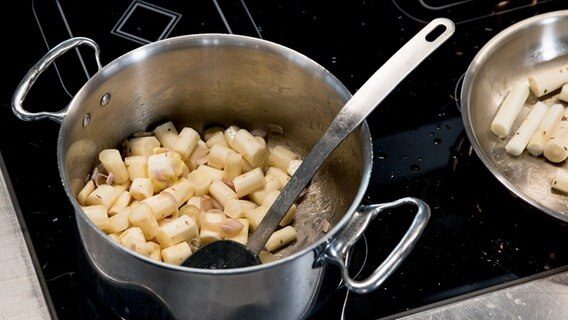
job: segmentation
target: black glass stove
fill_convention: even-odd
[[[88,1],[58,0],[32,1],[13,3],[3,12],[3,21],[18,22],[3,28],[6,55],[3,73],[0,150],[32,245],[36,264],[53,312],[59,319],[116,319],[121,318],[101,302],[90,284],[90,273],[82,268],[80,246],[75,239],[73,211],[63,191],[57,169],[56,152],[58,124],[48,120],[30,123],[20,121],[12,114],[10,104],[12,93],[23,76],[42,55],[62,41],[73,36],[93,38],[101,47],[103,64],[141,45],[164,38],[193,33],[231,33],[263,38],[289,47],[306,55],[325,67],[354,92],[399,48],[429,21],[437,17],[448,17],[457,24],[454,36],[417,68],[368,118],[374,145],[373,175],[364,201],[370,203],[386,202],[405,196],[416,196],[431,205],[432,217],[419,243],[397,271],[376,291],[365,295],[347,294],[345,287],[339,289],[310,319],[363,319],[396,318],[436,304],[441,304],[568,269],[567,225],[540,212],[516,197],[495,179],[475,155],[463,129],[459,107],[460,80],[473,57],[490,38],[511,24],[536,14],[567,8],[565,0],[512,0],[508,1],[464,0],[286,1],[237,0],[185,1],[162,0]],[[67,54],[42,76],[26,100],[26,108],[31,111],[58,110],[65,106],[74,94],[96,70],[90,49],[81,48]],[[361,277],[372,271],[396,244],[412,217],[391,214],[373,222],[354,254]]]

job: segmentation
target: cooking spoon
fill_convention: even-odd
[[[438,18],[433,20],[420,31],[401,48],[380,68],[375,72],[341,109],[323,136],[310,151],[289,181],[285,186],[245,246],[235,241],[227,240],[219,240],[206,245],[198,250],[183,263],[184,266],[209,269],[224,269],[244,267],[260,264],[258,255],[271,235],[278,227],[279,223],[286,213],[326,159],[346,137],[362,123],[366,118],[399,83],[427,57],[454,33],[454,22],[444,18]]]

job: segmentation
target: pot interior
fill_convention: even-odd
[[[273,135],[268,141],[283,140],[303,156],[317,142],[350,95],[344,86],[331,74],[313,61],[294,51],[267,41],[233,35],[195,35],[173,38],[151,44],[132,51],[110,63],[88,81],[74,98],[61,128],[58,154],[61,174],[70,197],[75,196],[98,161],[98,152],[105,148],[118,147],[125,138],[138,131],[145,130],[170,119],[179,130],[187,125],[202,133],[205,128],[217,125],[225,126],[234,125],[249,129],[265,124],[274,124],[282,127],[284,134],[280,137]],[[299,205],[294,223],[298,236],[296,243],[281,251],[282,257],[303,249],[326,235],[321,230],[325,219],[335,227],[354,210],[364,193],[370,172],[371,142],[367,127],[364,125],[341,144],[314,178],[308,193]],[[111,95],[107,104],[102,103],[104,95]]]

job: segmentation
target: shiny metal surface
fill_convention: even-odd
[[[562,168],[563,164],[555,165],[547,161],[542,157],[534,157],[526,152],[517,158],[505,152],[504,147],[509,138],[500,140],[490,130],[490,124],[500,104],[514,81],[527,78],[531,73],[568,63],[568,10],[562,10],[533,17],[517,23],[501,32],[484,46],[472,61],[466,73],[461,93],[462,113],[466,132],[477,154],[490,171],[513,193],[535,207],[554,217],[563,221],[568,221],[568,196],[551,191],[550,183],[558,168]],[[514,132],[528,111],[528,106],[535,103],[538,99],[531,94],[510,132]],[[557,101],[557,94],[546,96],[545,102],[549,104]]]
[[[134,287],[156,297],[175,318],[219,319],[228,318],[250,318],[293,319],[306,317],[315,303],[331,292],[321,289],[322,284],[339,283],[338,277],[324,279],[328,265],[314,267],[316,257],[326,244],[338,234],[354,213],[362,199],[370,176],[372,149],[368,127],[365,122],[335,150],[313,179],[304,200],[298,205],[294,226],[298,233],[297,242],[280,252],[281,259],[266,265],[226,270],[195,269],[164,264],[132,252],[117,244],[95,227],[82,211],[75,197],[95,163],[99,150],[115,147],[134,132],[146,129],[157,122],[172,120],[177,127],[191,126],[201,132],[210,125],[237,125],[244,128],[253,128],[261,124],[277,124],[283,128],[284,137],[271,137],[272,142],[280,140],[301,154],[306,154],[320,138],[350,95],[341,82],[314,61],[285,47],[266,41],[242,36],[215,34],[201,34],[167,39],[138,48],[111,62],[91,78],[72,99],[61,127],[58,140],[58,163],[64,187],[76,211],[78,228],[89,261],[101,277],[120,286]],[[322,229],[325,220],[333,227],[325,234]]]
[[[50,312],[31,258],[17,215],[5,178],[4,167],[0,172],[0,217],[2,221],[0,225],[0,247],[3,255],[2,264],[0,268],[0,318],[8,320],[25,319],[51,319]],[[0,166],[3,166],[3,161],[0,161]]]
[[[568,271],[560,273],[477,296],[453,303],[444,305],[411,315],[395,318],[403,320],[420,320],[473,319],[477,320],[488,319],[537,319],[560,320],[568,319]]]
[[[276,229],[284,216],[325,160],[345,138],[363,122],[366,118],[401,81],[427,57],[453,34],[455,28],[452,22],[447,19],[440,18],[432,21],[421,30],[401,48],[365,82],[339,112],[321,138],[305,157],[302,163],[290,180],[284,187],[272,206],[248,241],[247,246],[253,253],[257,254],[261,251],[271,235]],[[426,40],[435,28],[443,28],[443,32],[431,40]]]

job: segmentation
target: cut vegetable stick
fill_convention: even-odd
[[[200,232],[199,237],[199,241],[201,246],[205,245],[212,242],[223,239],[218,231],[209,230],[205,229]]]
[[[191,154],[187,160],[185,162],[189,170],[195,170],[199,165],[207,163],[208,159],[209,148],[203,140],[199,140],[195,149]]]
[[[228,144],[225,138],[224,132],[223,132],[221,128],[220,131],[217,131],[210,135],[205,135],[205,140],[208,147],[211,148],[215,145],[218,144],[223,146],[228,147]]]
[[[297,205],[293,204],[292,205],[285,215],[281,220],[279,224],[282,228],[283,227],[291,223],[295,216],[296,210],[296,206]],[[276,200],[279,195],[280,195],[280,191],[276,190],[269,193],[268,193],[262,205],[264,206],[271,207]]]
[[[259,259],[263,265],[264,264],[265,264],[278,260],[278,257],[275,255],[265,250],[262,250],[259,254]]]
[[[568,156],[568,110],[567,108],[560,121],[555,128],[551,136],[545,143],[543,150],[543,154],[546,159],[552,162],[557,163],[564,161]]]
[[[177,183],[163,190],[162,193],[166,192],[172,195],[176,201],[178,207],[182,206],[185,202],[193,196],[194,192],[193,188],[189,180],[185,178],[180,178]]]
[[[82,208],[84,212],[91,221],[100,229],[104,230],[108,225],[109,221],[106,207],[102,205],[90,205]]]
[[[226,239],[232,240],[240,243],[244,245],[246,245],[246,244],[248,240],[249,227],[249,223],[248,219],[244,218],[239,218],[238,220],[242,225],[243,223],[243,227],[241,230],[238,234],[231,237],[227,237]]]
[[[233,152],[229,147],[221,144],[216,144],[211,147],[209,152],[207,164],[211,167],[218,169],[223,169],[225,166],[225,162],[227,155],[229,152]]]
[[[239,130],[240,130],[240,128],[234,125],[230,125],[224,132],[225,138],[227,143],[229,147],[233,148],[233,141],[234,137]]]
[[[534,133],[544,118],[545,115],[548,110],[549,109],[547,105],[541,102],[537,102],[532,108],[519,127],[513,136],[505,146],[505,150],[509,153],[515,156],[519,156],[523,152],[527,145],[531,137]]]
[[[104,229],[104,231],[111,234],[116,233],[122,232],[130,227],[130,223],[129,219],[130,215],[132,209],[130,207],[126,207],[121,210],[117,213],[109,218],[109,223]]]
[[[557,68],[545,70],[540,71],[533,74],[528,78],[529,85],[531,90],[535,96],[540,97],[547,94],[552,92],[558,89],[568,82],[568,64]]]
[[[258,207],[247,212],[246,212],[245,216],[246,218],[249,222],[249,227],[251,231],[255,231],[258,226],[266,214],[267,214],[269,207],[265,206],[260,206]]]
[[[209,192],[213,198],[219,202],[223,206],[225,206],[227,202],[231,199],[238,199],[237,194],[233,190],[220,180],[218,180],[211,183],[209,187]]]
[[[158,221],[162,219],[172,215],[177,209],[177,204],[175,200],[171,195],[163,194],[158,194],[144,200],[141,203],[149,206],[154,216]]]
[[[225,205],[223,210],[226,215],[231,218],[243,218],[246,216],[246,212],[256,208],[258,206],[254,203],[246,200],[241,200],[231,199]]]
[[[187,215],[184,215],[170,222],[159,227],[156,233],[156,239],[159,244],[164,248],[170,247],[182,242],[189,241],[197,237],[199,232],[198,228],[194,221]]]
[[[180,154],[181,158],[184,160],[188,159],[191,154],[195,149],[200,139],[199,133],[193,129],[188,127],[184,127],[181,132],[180,132],[174,145],[173,150]]]
[[[90,193],[92,193],[95,189],[95,184],[93,180],[89,180],[77,195],[77,199],[81,206],[85,206],[86,204],[86,200]]]
[[[130,195],[135,199],[140,201],[151,197],[154,193],[154,186],[149,178],[135,178],[132,182],[129,191]]]
[[[152,246],[153,249],[149,257],[157,261],[162,261],[161,250],[161,246],[158,244],[152,241],[147,242],[147,244],[151,246]]]
[[[288,165],[287,171],[288,175],[293,176],[297,170],[301,165],[303,161],[301,160],[291,160]]]
[[[288,165],[291,160],[295,160],[299,158],[297,154],[287,147],[283,145],[277,145],[270,149],[270,152],[267,158],[266,163],[268,166],[272,166],[280,169],[286,172]]]
[[[176,143],[179,135],[177,130],[171,121],[169,121],[157,127],[153,130],[156,137],[159,141],[163,147],[173,150]]]
[[[277,190],[281,190],[282,186],[279,180],[272,176],[264,176],[264,186],[257,191],[250,193],[248,197],[258,205],[262,205],[267,195],[271,192]]]
[[[85,202],[86,206],[97,205],[103,205],[107,210],[110,209],[115,202],[124,190],[121,188],[104,184],[98,187],[92,192],[90,193]]]
[[[114,176],[114,182],[120,184],[125,183],[129,181],[129,175],[120,153],[117,149],[104,149],[99,154],[99,159],[106,171]]]
[[[204,164],[202,164],[195,170],[200,171],[207,173],[212,181],[215,181],[223,179],[223,175],[224,175],[223,171],[209,166]]]
[[[109,216],[113,216],[123,209],[127,207],[130,203],[132,199],[130,192],[125,190],[121,194],[110,209],[109,208],[109,213],[108,211]]]
[[[159,227],[158,223],[151,210],[148,206],[141,204],[131,208],[131,211],[129,217],[129,221],[132,226],[140,228],[144,234],[145,239],[149,240],[154,238],[156,234]]]
[[[132,138],[128,139],[127,144],[127,156],[149,156],[153,154],[153,149],[160,147],[160,142],[156,137],[152,136],[142,137]]]
[[[209,189],[209,185],[210,185],[212,181],[209,174],[207,172],[203,171],[194,170],[189,174],[187,178],[194,191],[194,196],[201,196],[207,193]]]
[[[565,171],[560,169],[559,171],[558,169],[551,183],[551,188],[561,192],[568,193],[568,172]]]
[[[558,99],[564,101],[564,102],[568,102],[568,84],[564,84],[566,85],[563,85],[562,89],[558,97]]]
[[[269,251],[272,252],[290,243],[296,239],[297,233],[294,228],[290,226],[287,226],[275,232],[270,236],[264,247]]]
[[[269,167],[266,172],[265,176],[272,176],[279,180],[280,184],[281,182],[282,187],[287,184],[291,177],[284,171],[283,170],[276,167]]]
[[[199,224],[199,220],[200,214],[201,212],[199,208],[192,204],[186,204],[179,209],[179,215],[181,216],[186,215],[190,217],[198,226]]]
[[[248,131],[244,129],[240,129],[235,135],[233,141],[233,148],[242,155],[244,159],[254,167],[259,167],[263,165],[264,161],[268,155],[268,148],[255,139],[255,137]]]
[[[147,156],[130,156],[125,158],[124,162],[129,175],[130,180],[134,180],[136,178],[148,178]]]
[[[228,179],[231,180],[240,175],[241,175],[242,171],[241,165],[242,161],[242,155],[233,151],[231,151],[226,154],[224,170],[224,179]]]
[[[257,168],[238,176],[233,179],[233,183],[236,193],[239,198],[243,197],[257,190],[258,190],[264,186],[264,175],[261,168]]]
[[[545,142],[549,139],[553,132],[553,131],[562,118],[565,111],[565,107],[560,104],[553,104],[548,110],[539,126],[531,137],[527,146],[528,151],[534,156],[538,156],[542,154]]]
[[[164,262],[176,265],[181,265],[192,253],[190,246],[187,242],[183,242],[171,247],[166,248],[161,251],[161,255]]]
[[[133,237],[126,237],[121,240],[121,244],[125,246],[127,248],[138,253],[147,257],[149,257],[152,253],[154,249],[154,246],[153,246],[147,242]]]
[[[491,131],[500,138],[504,138],[507,137],[513,124],[521,109],[527,99],[530,92],[528,84],[526,80],[521,80],[514,83],[507,95],[504,99],[491,124]]]

